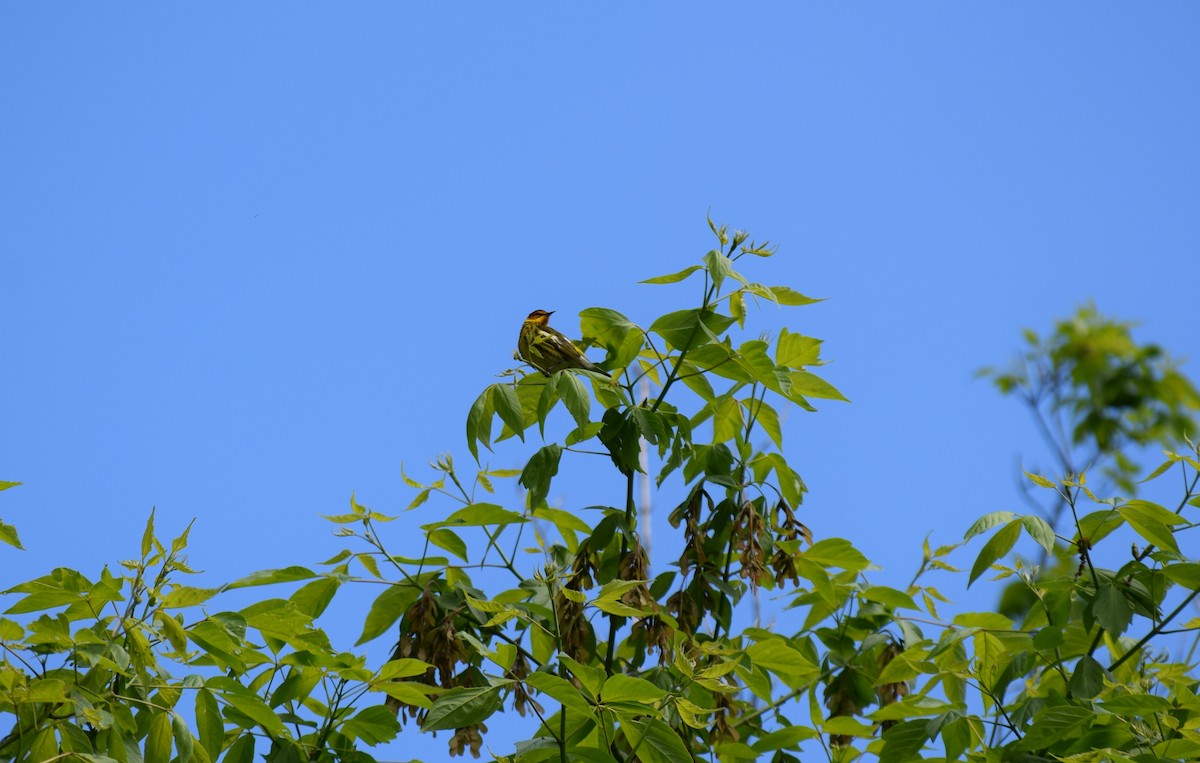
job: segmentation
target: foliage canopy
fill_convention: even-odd
[[[1178,502],[1168,508],[1131,495],[1135,467],[1123,448],[1181,434],[1198,399],[1190,383],[1122,329],[1085,312],[1045,343],[1032,336],[1022,371],[991,374],[1003,391],[1022,391],[1034,411],[1067,412],[1078,420],[1059,452],[1090,444],[1111,459],[1113,484],[1131,498],[1099,497],[1068,460],[1058,476],[1025,475],[1057,510],[989,513],[967,528],[961,544],[923,547],[920,568],[906,584],[883,585],[850,539],[814,538],[800,519],[806,484],[785,456],[781,406],[814,411],[813,400],[845,400],[820,374],[822,340],[783,330],[773,337],[753,334],[754,305],[807,306],[817,301],[787,286],[761,284],[744,275],[776,250],[709,221],[717,244],[694,265],[643,283],[691,290],[696,303],[641,326],[609,307],[582,311],[580,345],[599,349],[612,376],[573,370],[544,375],[514,368],[483,390],[467,412],[465,435],[476,467],[464,471],[443,455],[423,482],[404,475],[416,496],[400,516],[373,511],[352,498],[349,512],[328,517],[348,546],[321,565],[262,571],[216,589],[188,586],[187,530],[169,542],[159,540],[151,514],[137,557],[91,577],[65,567],[6,589],[0,628],[1,759],[37,763],[65,758],[102,763],[247,763],[260,753],[270,761],[371,761],[369,749],[407,733],[447,731],[451,754],[479,753],[498,712],[525,717],[530,734],[503,757],[523,761],[797,761],[802,754],[845,762],[867,755],[881,759],[1190,761],[1200,757],[1200,700],[1190,655],[1172,655],[1164,638],[1196,629],[1185,617],[1200,590],[1200,564],[1183,543],[1199,503],[1200,457],[1189,441],[1146,477],[1183,476]],[[949,599],[926,579],[930,572],[957,573],[946,557],[963,544],[979,545],[965,583],[998,576],[1022,593],[1022,605],[998,612],[940,613]],[[653,571],[638,525],[637,482],[643,477],[684,496],[668,515],[682,550],[663,570]],[[624,500],[619,505],[555,506],[554,481],[567,460],[599,459]],[[336,647],[318,623],[335,596],[348,586],[377,588],[354,647]],[[750,605],[766,590],[800,616],[790,632],[760,627]],[[491,469],[479,461],[496,442],[531,441],[522,469]],[[389,527],[414,526],[418,516],[426,552],[411,559],[389,551]],[[262,587],[289,592],[230,611],[221,604],[224,591]],[[389,659],[375,666],[357,648],[382,637],[395,638]],[[1023,536],[1040,547],[1045,565],[1031,566],[1011,554]],[[524,488],[515,504],[496,497],[502,479]],[[20,548],[15,529],[0,523],[0,540]]]

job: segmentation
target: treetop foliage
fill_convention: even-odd
[[[480,755],[499,714],[528,733],[496,759],[527,761],[957,760],[1182,761],[1200,758],[1200,705],[1190,651],[1178,652],[1178,636],[1194,640],[1198,621],[1186,619],[1200,588],[1200,563],[1186,543],[1199,506],[1200,454],[1187,438],[1197,393],[1156,348],[1135,344],[1124,327],[1085,311],[1044,341],[1033,335],[1016,371],[990,374],[1003,392],[1020,393],[1036,415],[1062,415],[1072,434],[1056,442],[1067,466],[1084,445],[1110,459],[1117,496],[1094,494],[1083,468],[1024,474],[1032,494],[1051,497],[1026,513],[998,509],[973,522],[959,543],[922,546],[914,575],[889,582],[848,539],[815,538],[803,522],[804,480],[786,458],[782,410],[845,397],[820,375],[822,340],[785,330],[773,336],[754,333],[757,305],[806,306],[819,302],[793,288],[755,280],[777,250],[710,221],[715,247],[681,271],[642,281],[692,294],[693,304],[640,326],[616,310],[596,306],[580,313],[580,340],[609,372],[507,370],[468,407],[465,430],[471,468],[439,455],[426,476],[403,474],[415,497],[397,513],[377,512],[352,497],[348,512],[327,516],[345,547],[320,564],[261,571],[216,588],[188,586],[187,531],[165,543],[150,516],[137,556],[91,577],[65,567],[6,589],[0,627],[0,759],[34,763],[62,759],[107,763],[342,761],[368,763],[372,748],[406,734],[445,732],[450,753]],[[653,564],[638,528],[637,483],[643,478],[682,497],[668,512],[680,540],[678,557]],[[565,462],[584,458],[603,464],[619,505],[564,505],[556,499],[556,479]],[[1131,495],[1135,473],[1126,446],[1178,442],[1145,480],[1181,475],[1178,502],[1167,507]],[[336,645],[319,624],[331,602],[347,588],[373,593],[355,645]],[[998,578],[1020,593],[1018,604],[996,611],[950,613],[947,579],[976,587]],[[497,441],[524,442],[523,465],[493,469],[482,460]],[[233,610],[222,603],[230,589],[264,590],[273,596]],[[763,600],[782,604],[791,626],[763,627]],[[399,537],[418,534],[425,548],[410,558],[394,551]],[[1036,565],[1013,553],[1024,536],[1044,556]],[[970,570],[957,570],[949,556],[970,546]],[[15,529],[0,523],[0,539],[19,548]],[[391,646],[381,661],[364,649],[381,641]]]

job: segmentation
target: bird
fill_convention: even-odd
[[[538,309],[530,313],[522,325],[518,342],[518,354],[520,358],[548,377],[560,370],[575,368],[600,373],[606,376],[611,374],[592,363],[574,343],[560,332],[548,325],[550,316],[555,312]]]

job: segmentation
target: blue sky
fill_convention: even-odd
[[[712,246],[704,214],[782,245],[777,257],[748,267],[749,276],[830,299],[812,307],[765,311],[764,323],[825,338],[826,376],[854,401],[787,413],[787,454],[812,489],[802,517],[818,537],[848,536],[884,569],[879,582],[903,586],[917,563],[921,538],[953,543],[978,514],[1019,505],[1013,485],[1017,462],[1046,463],[1032,425],[972,373],[1015,352],[1022,326],[1044,329],[1091,298],[1107,314],[1140,322],[1138,337],[1194,357],[1200,209],[1200,12],[1194,4],[659,4],[648,6],[261,3],[211,6],[9,3],[0,7],[4,116],[0,123],[0,332],[3,342],[0,478],[26,483],[0,497],[0,517],[19,528],[27,552],[4,551],[3,587],[64,564],[94,575],[102,564],[132,556],[152,505],[168,537],[194,519],[191,559],[211,585],[263,568],[319,562],[343,546],[317,514],[343,512],[352,492],[377,511],[398,512],[411,500],[398,465],[421,477],[427,460],[446,450],[467,464],[462,422],[475,395],[509,365],[519,322],[533,308],[555,309],[562,329],[586,306],[614,307],[640,323],[690,304],[691,292],[635,284],[693,263]],[[591,501],[587,483],[560,479],[554,490],[565,506]],[[523,450],[504,448],[491,463],[517,467]],[[966,578],[946,578],[942,590],[957,599]]]

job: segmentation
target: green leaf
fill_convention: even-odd
[[[919,609],[915,602],[908,594],[886,586],[871,586],[861,591],[860,595],[866,600],[876,602],[894,609],[906,608],[915,610]]]
[[[812,298],[798,292],[786,286],[773,286],[769,287],[779,305],[790,306],[802,306],[824,301],[823,298]]]
[[[257,696],[226,692],[223,697],[237,710],[260,726],[270,734],[281,735],[285,734],[283,722],[277,714],[272,710]]]
[[[966,532],[964,536],[964,541],[968,541],[975,536],[984,532],[996,526],[1010,522],[1016,516],[1013,512],[1005,511],[997,511],[985,515],[977,520]]]
[[[445,528],[442,528],[429,531],[428,536],[430,543],[451,553],[464,561],[468,561],[468,554],[466,543],[455,533],[451,530]]]
[[[1019,537],[1022,525],[1018,522],[1014,521],[1008,524],[991,538],[981,550],[972,568],[968,583],[968,587],[981,575],[986,571],[999,559],[1005,556],[1013,547]]]
[[[0,520],[0,541],[19,549],[24,550],[15,527]],[[9,487],[13,484],[21,484],[19,483],[9,483]]]
[[[729,294],[729,310],[730,314],[740,327],[744,327],[746,314],[745,299],[745,293],[742,289]]]
[[[523,440],[523,435],[525,428],[525,422],[521,404],[516,391],[512,385],[501,383],[492,385],[493,403],[497,413],[505,424]]]
[[[819,735],[814,729],[804,726],[795,725],[781,728],[759,737],[751,746],[756,752],[761,753],[787,749],[795,749],[800,742],[815,738]]]
[[[0,492],[23,484],[22,482],[0,480]]]
[[[645,679],[619,673],[610,677],[605,681],[601,694],[603,701],[607,703],[628,702],[634,702],[646,704],[652,704],[666,696],[667,692]]]
[[[172,711],[170,717],[173,736],[178,753],[174,763],[189,763],[194,752],[195,741],[185,720],[179,713]]]
[[[677,763],[694,759],[676,732],[664,722],[655,718],[648,718],[634,720],[621,715],[620,720],[621,730],[627,741],[635,750],[638,760],[644,763]]]
[[[1092,613],[1098,623],[1114,637],[1121,635],[1131,622],[1133,610],[1126,598],[1109,582],[1105,582],[1100,587],[1091,603]],[[1089,698],[1096,695],[1079,695]]]
[[[432,666],[428,663],[414,658],[400,658],[391,660],[384,664],[373,679],[371,683],[378,683],[395,679],[412,677],[422,675]]]
[[[1026,531],[1043,549],[1052,554],[1054,550],[1056,539],[1054,531],[1048,523],[1040,517],[1035,515],[1027,515],[1022,517],[1022,525]]]
[[[1192,590],[1200,589],[1200,564],[1194,563],[1173,563],[1164,567],[1163,571],[1167,578],[1178,584]]]
[[[817,542],[803,553],[803,557],[824,567],[837,567],[856,573],[865,570],[870,564],[866,557],[847,540],[839,538],[829,538]]]
[[[457,688],[448,690],[435,699],[432,706],[421,725],[422,731],[433,731],[462,728],[482,722],[492,715],[500,706],[501,686],[489,687]]]
[[[286,678],[271,692],[269,700],[269,707],[276,708],[289,701],[298,701],[302,703],[309,698],[312,691],[322,678],[321,670],[312,668],[292,667],[289,671]]]
[[[141,557],[144,561],[148,557],[155,544],[154,529],[154,516],[155,512],[153,508],[146,523],[141,544]],[[168,756],[169,754],[169,738],[168,740]],[[165,722],[169,725],[169,719]]]
[[[489,386],[479,395],[469,411],[466,427],[466,435],[468,447],[477,463],[479,458],[477,442],[481,443],[490,450],[491,446],[491,431],[494,409],[492,399],[492,388]]]
[[[221,763],[254,763],[255,741],[255,737],[251,734],[248,733],[240,735],[229,747]],[[213,761],[217,760],[214,756]]]
[[[195,703],[195,716],[201,745],[208,754],[210,760],[216,761],[220,754],[224,740],[224,724],[217,701],[212,692],[206,689],[202,689],[196,692]]]
[[[713,442],[717,443],[732,440],[741,433],[745,425],[741,404],[735,399],[731,397],[723,397],[717,401],[713,411]]]
[[[284,568],[258,571],[229,584],[226,588],[231,589],[291,582],[311,579],[317,577],[316,573],[306,568],[298,566],[292,566]]]
[[[567,409],[575,420],[577,426],[582,427],[590,422],[590,414],[591,400],[582,381],[573,373],[558,373],[554,382],[558,393]]]
[[[186,586],[174,586],[162,600],[162,607],[166,609],[193,607],[207,601],[219,593],[222,589],[217,588],[209,589]]]
[[[545,501],[548,494],[552,478],[557,474],[562,450],[556,443],[541,447],[528,462],[517,481],[531,492],[531,505],[537,505]]]
[[[399,734],[400,726],[397,716],[385,706],[378,705],[361,710],[343,724],[343,732],[362,741],[370,747],[393,739]]]
[[[879,754],[879,763],[906,763],[921,758],[919,754],[928,738],[926,729],[927,721],[923,720],[911,720],[899,723],[884,731],[882,735],[883,747]]]
[[[1163,697],[1146,694],[1128,694],[1106,699],[1101,702],[1101,706],[1107,711],[1121,716],[1150,716],[1160,712],[1169,712],[1173,707],[1171,701]]]
[[[171,756],[172,730],[169,712],[155,711],[150,721],[144,747],[144,763],[169,763]],[[144,556],[149,552],[144,552]]]
[[[717,293],[719,293],[725,279],[732,276],[741,280],[732,267],[732,260],[722,252],[715,249],[709,251],[702,259]]]
[[[1089,655],[1084,655],[1077,663],[1071,677],[1068,687],[1071,697],[1078,699],[1090,699],[1098,695],[1104,688],[1105,670],[1098,661]]]
[[[827,381],[807,371],[799,370],[788,373],[791,383],[791,393],[801,395],[807,398],[829,399],[850,402],[843,394]]]
[[[802,335],[789,333],[785,327],[781,332],[778,341],[775,362],[781,366],[796,369],[820,364],[819,356],[822,340]]]
[[[421,592],[417,586],[407,583],[388,586],[373,602],[364,623],[363,631],[354,646],[365,643],[377,637],[390,628],[417,599]]]
[[[772,406],[756,398],[747,398],[741,401],[747,412],[771,439],[775,444],[777,448],[782,449],[782,432],[778,414]]]
[[[678,272],[672,274],[655,277],[638,282],[645,284],[666,284],[675,283],[684,280],[693,273],[701,269],[701,265],[692,265]]]
[[[650,331],[658,334],[664,338],[673,349],[681,350],[709,343],[714,336],[722,334],[734,322],[733,318],[718,314],[710,310],[690,309],[665,314],[651,324]]]
[[[582,334],[584,342],[604,348],[607,354],[604,363],[608,368],[623,369],[630,364],[642,349],[643,333],[640,327],[633,323],[624,315],[614,310],[594,307],[586,309],[580,313]]]
[[[474,503],[454,512],[442,521],[421,526],[427,530],[450,526],[476,526],[518,524],[527,521],[522,515],[492,503]]]
[[[526,681],[530,687],[556,700],[566,707],[577,711],[590,712],[590,705],[577,687],[561,677],[539,671],[532,673],[527,677]],[[540,629],[535,629],[531,632],[540,632]]]
[[[1160,506],[1145,501],[1135,500],[1116,508],[1120,514],[1140,536],[1156,546],[1179,553],[1179,548],[1170,525],[1184,523],[1185,520]]]
[[[340,582],[337,578],[329,577],[311,581],[300,588],[288,598],[298,610],[314,619],[320,616],[325,610],[340,586]]]
[[[1023,474],[1032,482],[1037,486],[1049,489],[1056,489],[1056,484],[1050,480],[1040,475],[1033,474],[1023,470]]]
[[[783,638],[769,638],[751,645],[745,650],[755,666],[766,668],[780,678],[785,684],[794,689],[800,687],[819,672],[818,667],[810,661],[798,650],[788,645]]]

